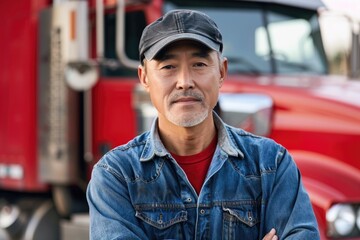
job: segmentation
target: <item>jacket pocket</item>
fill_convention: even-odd
[[[185,239],[185,231],[186,224],[182,224],[188,220],[187,211],[183,208],[175,208],[172,206],[166,206],[164,205],[160,206],[156,204],[156,206],[148,207],[140,207],[136,209],[136,216],[143,221],[144,229],[150,239]]]
[[[136,216],[145,222],[159,229],[164,229],[169,227],[177,223],[187,221],[187,212],[183,210],[175,211],[170,211],[167,210],[163,211],[138,211],[136,212]]]
[[[223,231],[222,238],[223,240],[242,239],[258,239],[259,231],[259,223],[260,221],[258,212],[255,206],[232,207],[230,208],[223,206]]]

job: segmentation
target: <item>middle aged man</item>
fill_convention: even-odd
[[[308,196],[303,187],[300,174],[292,158],[284,148],[273,141],[226,125],[212,110],[217,103],[219,92],[227,73],[227,60],[222,55],[222,37],[215,23],[206,15],[200,12],[185,10],[178,10],[170,12],[145,28],[139,45],[141,61],[138,71],[140,82],[149,93],[153,104],[158,112],[158,116],[149,132],[144,133],[129,142],[110,151],[95,165],[88,189],[88,198],[91,219],[90,234],[91,239],[269,239],[297,239],[314,240],[319,239],[316,220]]]

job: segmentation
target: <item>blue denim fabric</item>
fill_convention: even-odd
[[[90,209],[90,238],[95,240],[102,239],[233,239],[260,239],[274,227],[277,231],[278,239],[297,239],[314,240],[319,239],[316,221],[309,198],[302,184],[300,174],[292,158],[284,148],[269,139],[252,135],[242,130],[225,125],[214,113],[215,122],[218,133],[218,144],[205,181],[199,196],[189,182],[184,172],[164,147],[160,139],[155,122],[151,130],[137,137],[125,145],[117,147],[106,154],[94,167],[91,180],[88,186],[87,196]]]

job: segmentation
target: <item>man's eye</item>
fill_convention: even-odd
[[[206,64],[202,62],[197,62],[199,63],[195,63],[194,66],[195,67],[205,67],[206,65]]]
[[[175,68],[173,65],[164,65],[166,66],[162,66],[161,69],[166,69],[167,70]]]

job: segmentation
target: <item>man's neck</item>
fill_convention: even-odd
[[[203,122],[193,127],[182,127],[175,125],[160,117],[158,122],[159,126],[159,131],[160,137],[165,147],[168,151],[180,156],[187,156],[196,154],[200,152],[206,148],[211,142],[216,133],[216,130],[212,114],[210,114]]]

